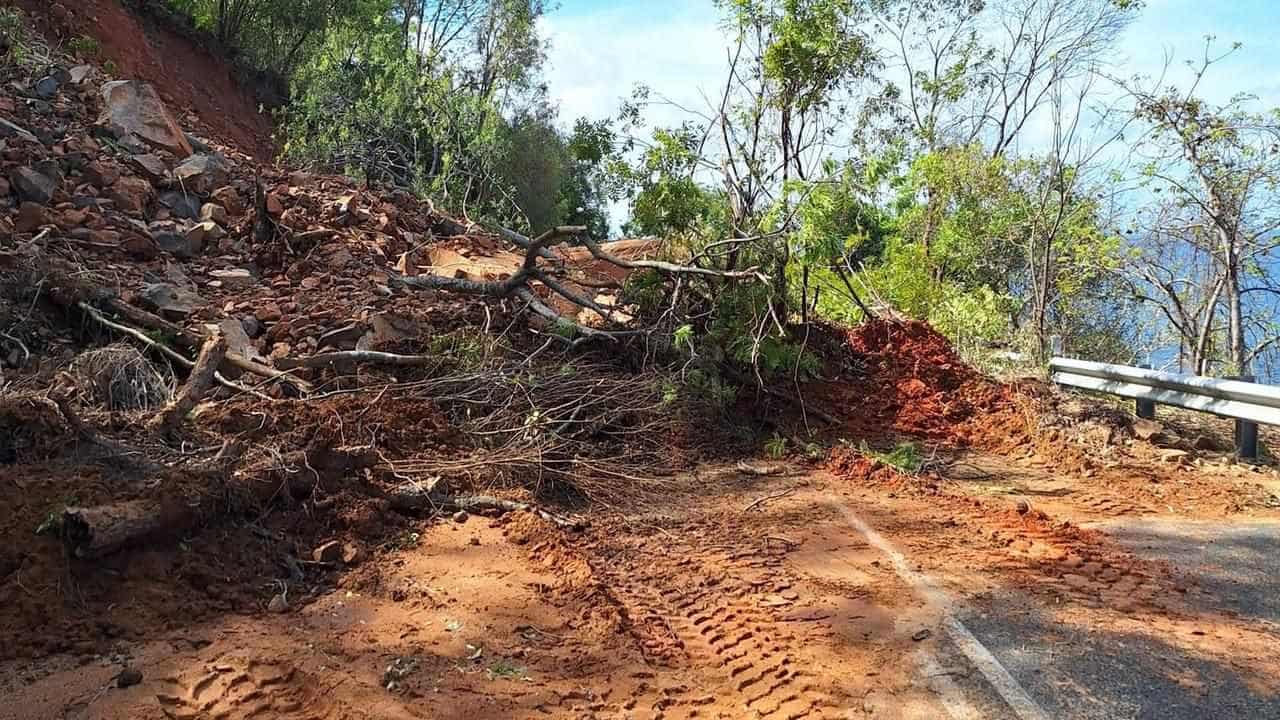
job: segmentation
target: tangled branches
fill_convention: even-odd
[[[628,260],[613,255],[586,235],[586,228],[581,226],[564,226],[554,228],[532,239],[508,229],[500,229],[501,236],[526,252],[520,269],[504,280],[480,281],[436,275],[408,277],[391,274],[391,282],[396,285],[416,289],[441,290],[500,299],[515,297],[525,302],[528,309],[551,324],[552,336],[571,347],[593,340],[615,341],[648,334],[647,330],[627,327],[628,320],[619,317],[613,308],[602,304],[575,288],[575,283],[590,287],[590,283],[569,281],[563,257],[550,249],[569,238],[576,238],[599,261],[625,271],[645,269],[654,271],[666,277],[684,278],[692,276],[725,280],[756,280],[767,283],[769,278],[755,269],[739,271],[721,270],[654,260]],[[533,289],[534,283],[580,308],[594,312],[608,324],[608,330],[590,327],[565,317],[545,302]],[[539,260],[547,260],[550,266],[539,264]]]
[[[431,402],[446,410],[476,448],[469,458],[413,458],[389,463],[393,472],[407,479],[441,475],[452,479],[467,477],[472,485],[522,486],[537,493],[570,487],[595,502],[616,505],[664,491],[683,426],[693,408],[680,402],[660,374],[627,375],[602,365],[566,365],[542,373],[520,364],[505,363],[481,370],[447,375],[397,388],[397,393]]]

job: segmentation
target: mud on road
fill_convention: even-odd
[[[1255,617],[1222,604],[1224,590],[1181,571],[1179,560],[1063,518],[1045,513],[964,485],[899,478],[891,485],[805,467],[726,466],[683,477],[667,500],[634,512],[603,513],[582,533],[568,533],[527,512],[418,527],[318,596],[278,613],[228,615],[115,642],[107,652],[73,652],[5,664],[0,717],[13,718],[609,718],[941,718],[1264,717],[1280,708],[1280,657],[1276,619]],[[989,675],[993,661],[1041,715],[1027,715]],[[861,517],[904,560],[906,572],[849,521]],[[947,622],[962,625],[991,658],[978,660]],[[123,668],[140,670],[141,682],[120,688]],[[925,576],[945,598],[941,603],[917,585]],[[1086,497],[1077,513],[1082,524],[1096,511]]]
[[[880,705],[921,717],[940,717],[941,706],[916,667],[915,652],[931,643],[927,610],[872,548],[853,534],[835,511],[814,502],[822,488],[804,476],[762,477],[726,469],[688,479],[687,495],[643,514],[604,518],[582,536],[569,536],[529,514],[435,525],[413,543],[357,570],[329,594],[288,614],[231,617],[114,646],[104,657],[64,655],[6,667],[2,716],[29,718],[277,717],[282,718],[507,718],[519,717],[630,718],[825,718]],[[119,689],[117,675],[125,665],[142,671],[140,684]]]

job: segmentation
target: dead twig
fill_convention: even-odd
[[[742,512],[745,513],[757,508],[770,501],[787,497],[795,493],[795,489],[789,489],[784,491],[759,498],[743,508]]]

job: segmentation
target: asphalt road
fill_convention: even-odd
[[[980,609],[957,609],[957,616],[1051,718],[1066,720],[1191,720],[1280,719],[1280,698],[1250,680],[1252,668],[1229,664],[1198,653],[1185,643],[1164,642],[1158,632],[1121,632],[1062,622],[1056,610],[1030,598],[1011,594],[995,598]],[[1195,581],[1198,590],[1192,598],[1193,610],[1207,618],[1229,616],[1272,634],[1280,648],[1280,524],[1129,520],[1099,526],[1140,556],[1168,562]],[[980,697],[986,693],[979,686],[966,681],[969,691]],[[1269,669],[1268,676],[1280,675],[1280,668]]]

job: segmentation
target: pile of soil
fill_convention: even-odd
[[[966,426],[975,417],[1003,412],[1011,406],[1009,389],[969,367],[957,356],[950,342],[926,323],[913,320],[874,319],[844,332],[843,345],[835,351],[854,357],[862,370],[833,382],[823,381],[806,389],[820,398],[844,423],[841,430],[851,438],[885,438],[901,434],[967,445],[979,437]]]

